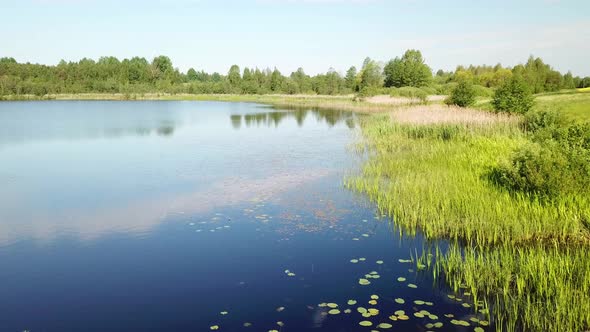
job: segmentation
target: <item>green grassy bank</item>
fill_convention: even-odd
[[[498,330],[521,331],[584,331],[590,328],[590,226],[587,219],[590,214],[590,197],[585,193],[562,195],[548,201],[523,193],[515,193],[497,186],[490,179],[490,172],[497,166],[511,157],[515,150],[529,143],[529,135],[520,130],[520,118],[499,118],[494,121],[474,122],[464,120],[417,123],[414,118],[385,115],[375,115],[366,119],[361,127],[370,156],[359,175],[347,179],[346,184],[349,188],[365,194],[385,213],[392,217],[396,224],[402,231],[412,233],[420,230],[429,239],[450,239],[451,249],[441,253],[436,265],[435,273],[444,272],[447,283],[460,294],[469,294],[475,303],[474,310],[490,311],[492,321]],[[463,116],[454,119],[469,119],[470,113]]]

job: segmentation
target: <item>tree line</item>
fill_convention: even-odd
[[[96,60],[85,58],[75,62],[62,61],[55,66],[27,63],[19,63],[13,58],[0,58],[0,95],[31,95],[91,93],[132,93],[247,94],[311,94],[332,95],[358,93],[366,95],[377,94],[388,88],[413,87],[429,87],[433,93],[447,93],[454,84],[467,81],[474,85],[489,88],[497,88],[515,75],[522,77],[531,87],[534,93],[553,91],[566,88],[581,88],[590,86],[590,77],[575,77],[569,72],[563,75],[538,58],[529,58],[527,62],[511,68],[500,66],[458,66],[454,72],[437,71],[434,75],[419,50],[409,50],[384,64],[367,57],[360,68],[350,67],[343,75],[331,68],[328,72],[310,76],[301,67],[287,76],[277,69],[241,68],[234,64],[226,74],[198,71],[192,68],[185,73],[174,67],[170,58],[166,56],[155,57],[151,62],[141,57],[120,60],[115,57],[102,57]]]

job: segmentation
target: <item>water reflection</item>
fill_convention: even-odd
[[[303,127],[306,119],[310,114],[314,117],[314,122],[319,123],[324,123],[331,127],[343,123],[350,129],[354,129],[355,125],[354,114],[347,111],[343,111],[319,109],[293,109],[289,110],[278,110],[266,112],[260,112],[252,114],[233,114],[229,116],[234,129],[240,129],[243,125],[248,128],[253,127],[278,127],[284,121],[288,119],[294,119],[299,127]]]
[[[239,204],[256,197],[269,197],[292,189],[302,182],[314,181],[341,170],[350,158],[346,152],[347,132],[354,127],[354,119],[349,112],[305,110],[259,112],[264,107],[254,104],[242,104],[186,102],[22,102],[0,104],[0,184],[0,246],[24,239],[50,241],[65,235],[85,239],[93,239],[109,233],[141,234],[150,231],[169,216],[181,212],[189,214],[205,212],[211,208]]]

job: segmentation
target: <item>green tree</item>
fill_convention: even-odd
[[[472,106],[475,102],[475,96],[476,92],[473,86],[469,81],[463,80],[458,83],[452,91],[450,95],[445,102],[450,105],[456,105],[462,107],[467,107]]]
[[[270,90],[273,92],[280,92],[281,90],[284,78],[278,69],[275,68],[271,75],[270,80]]]
[[[496,90],[492,99],[492,105],[497,112],[503,112],[523,114],[527,113],[532,108],[534,101],[531,90],[525,81],[516,75]]]
[[[189,81],[196,81],[198,77],[198,75],[195,69],[194,68],[190,68],[187,72],[187,77]]]
[[[398,57],[388,62],[384,69],[386,87],[399,87],[408,86],[419,87],[427,85],[432,80],[432,70],[426,65],[424,60],[420,51],[411,49],[406,51],[401,58]]]
[[[367,57],[364,61],[363,66],[359,75],[360,77],[360,83],[359,85],[360,89],[373,88],[380,88],[383,84],[383,78],[381,74],[381,69],[377,63],[373,60]]]
[[[576,88],[576,85],[572,74],[569,70],[563,77],[563,88],[568,89],[572,89]]]
[[[228,80],[231,86],[233,87],[237,87],[239,86],[241,82],[241,78],[240,69],[238,65],[232,65],[228,73]]]
[[[357,78],[358,74],[357,69],[355,66],[351,66],[346,73],[345,80],[345,86],[349,89],[353,91],[357,91],[358,89],[358,83]]]

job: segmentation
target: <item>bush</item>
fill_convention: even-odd
[[[525,130],[533,133],[537,133],[542,130],[546,130],[554,128],[564,127],[567,121],[562,112],[551,110],[539,110],[537,111],[533,111],[526,113],[523,124]]]
[[[533,137],[534,142],[519,149],[510,161],[494,169],[491,173],[491,178],[493,182],[512,191],[518,191],[545,197],[553,197],[563,194],[584,193],[590,191],[590,123],[582,124],[578,123],[567,126],[559,126],[552,120],[546,121],[550,126],[544,126],[544,120],[540,120],[541,124]]]
[[[475,91],[472,84],[471,84],[466,81],[460,81],[452,91],[450,96],[444,102],[449,105],[456,105],[462,107],[467,107],[473,105],[475,102]]]
[[[534,102],[531,90],[523,80],[517,77],[513,77],[508,81],[498,88],[494,94],[491,104],[496,112],[503,112],[523,114],[527,113],[532,107]]]

